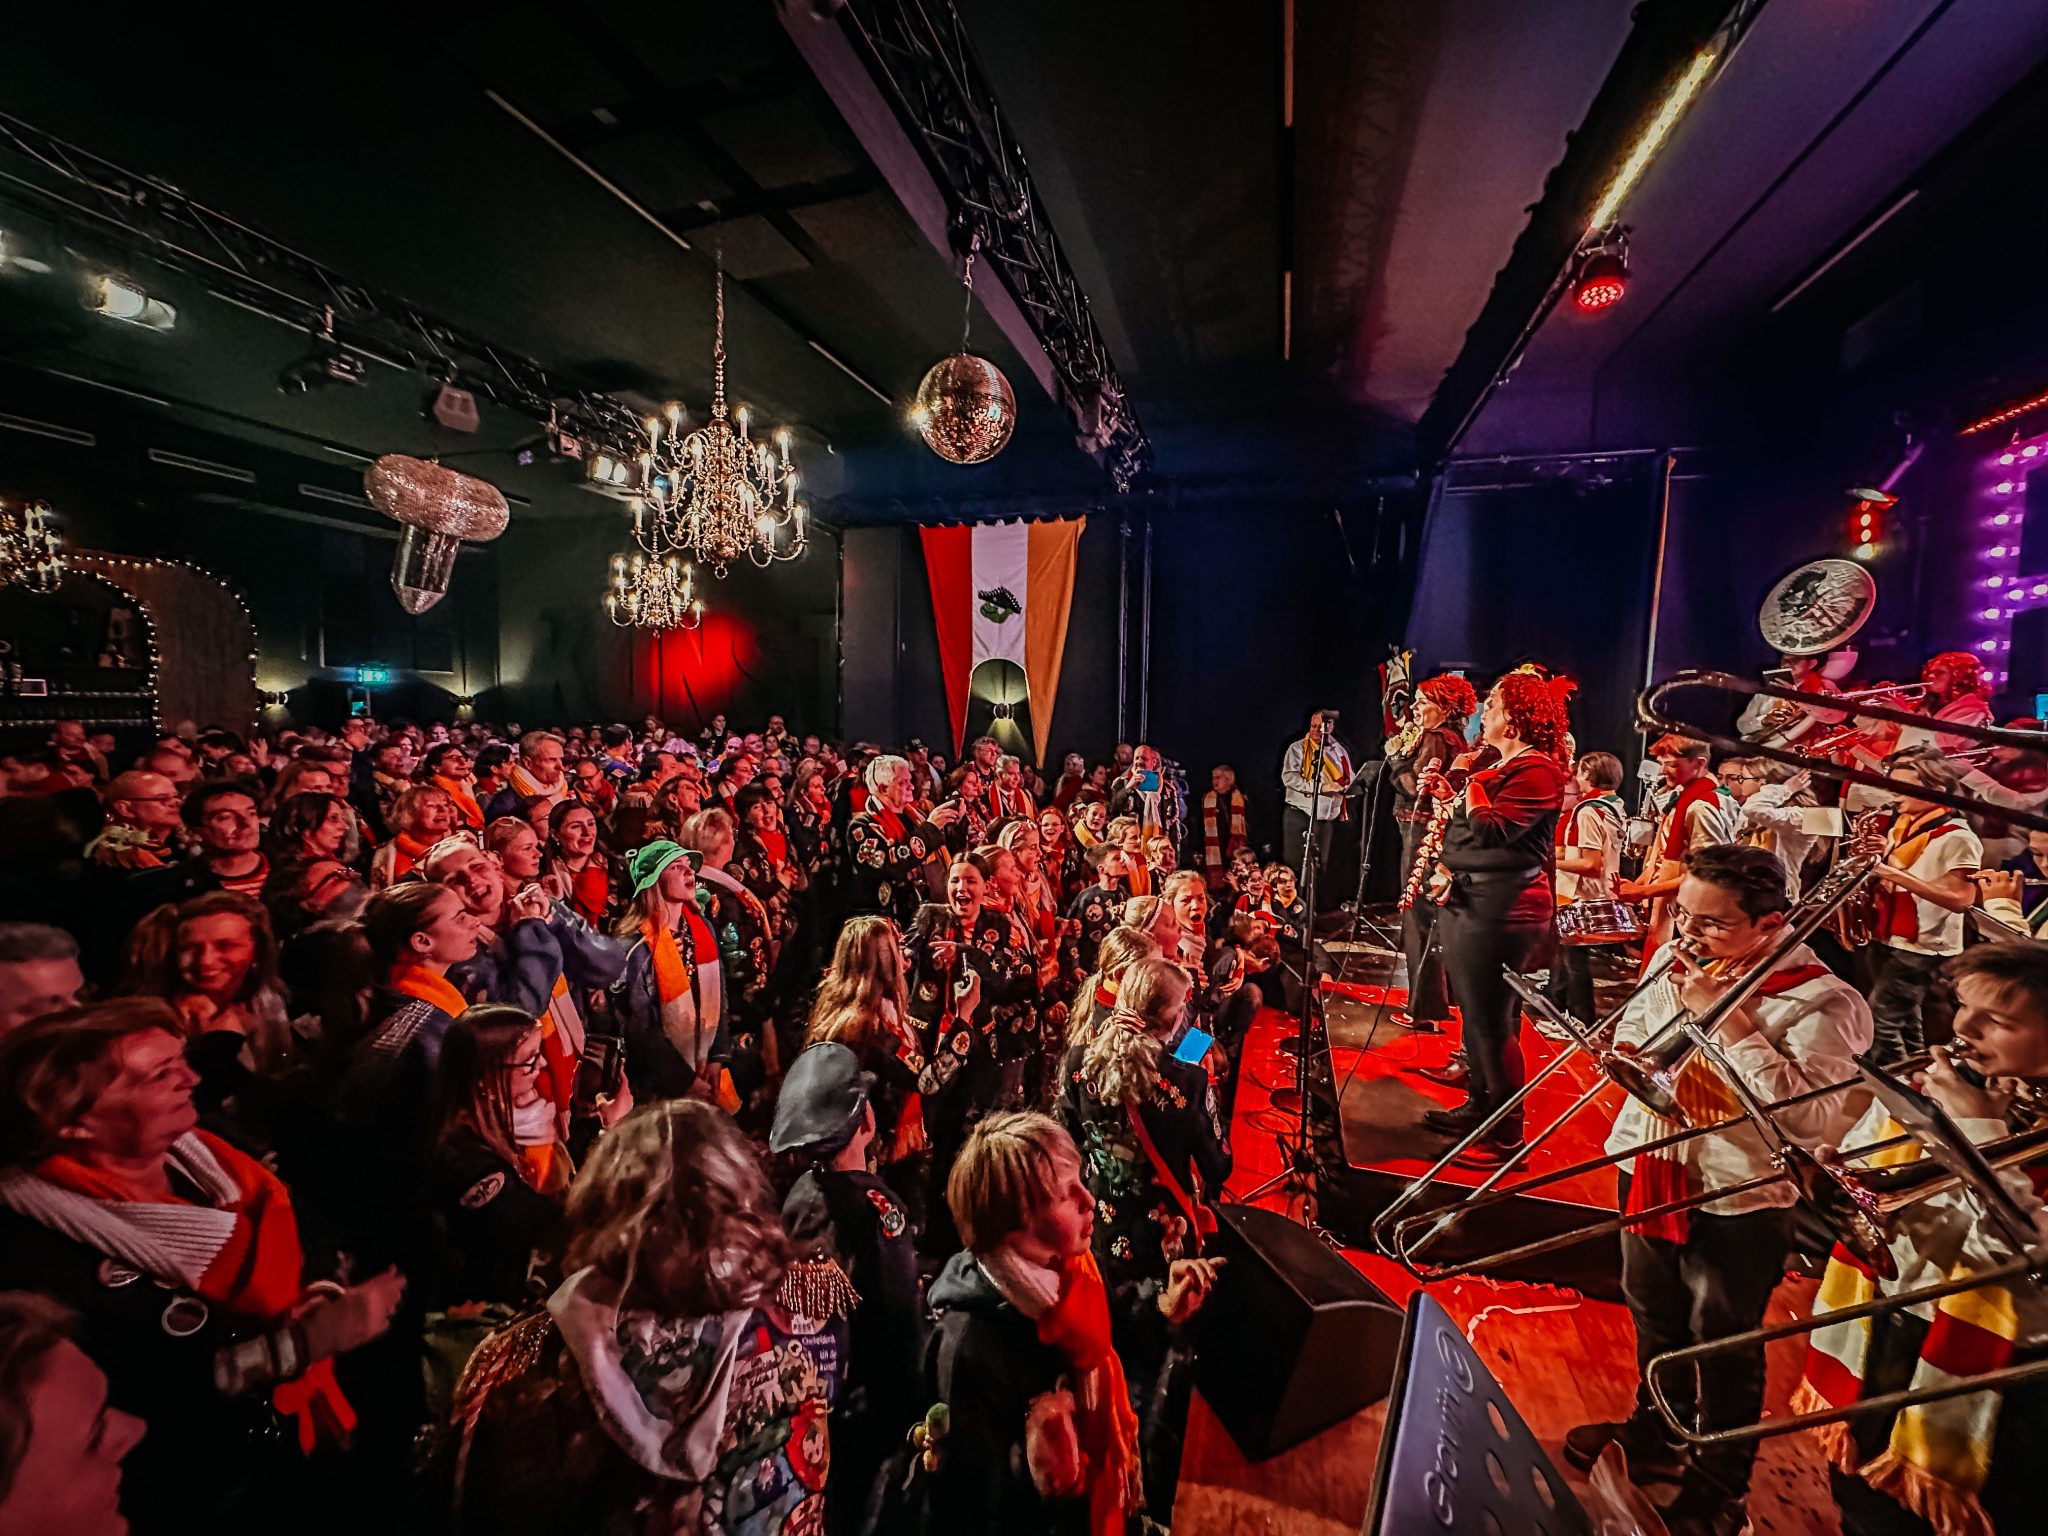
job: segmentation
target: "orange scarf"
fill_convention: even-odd
[[[233,1229],[198,1277],[195,1288],[202,1297],[236,1315],[272,1324],[287,1317],[304,1297],[303,1254],[287,1189],[265,1166],[204,1130],[193,1133],[237,1187],[237,1193],[223,1209],[235,1219]],[[354,1429],[357,1417],[336,1383],[330,1361],[310,1364],[298,1377],[274,1385],[271,1398],[279,1411],[298,1420],[301,1450],[310,1452],[318,1443],[340,1441]],[[116,1174],[61,1154],[48,1158],[34,1170],[36,1176],[75,1194],[113,1203],[192,1205],[176,1194],[167,1198],[135,1187]]]
[[[441,788],[450,796],[469,828],[480,832],[484,824],[483,813],[476,800],[461,781],[437,775],[432,781],[434,785]]]
[[[703,1003],[697,994],[696,978],[699,965],[718,959],[716,939],[708,923],[692,909],[685,908],[683,915],[692,935],[691,955],[687,963],[672,930],[650,917],[642,917],[641,934],[648,948],[656,995],[662,1011],[687,996],[700,1011]],[[713,1095],[720,1107],[735,1114],[742,1105],[728,1069],[720,1065]]]
[[[1127,877],[1130,896],[1135,897],[1152,895],[1152,872],[1148,864],[1140,862],[1131,869]]]
[[[441,840],[440,838],[423,838],[401,831],[396,834],[389,846],[393,849],[392,868],[392,880],[395,882],[410,873],[421,857]]]
[[[1085,1251],[1063,1264],[1059,1298],[1036,1322],[1039,1339],[1065,1356],[1071,1365],[1078,1440],[1088,1462],[1091,1536],[1123,1536],[1127,1514],[1138,1503],[1138,1427],[1120,1360],[1113,1347],[1107,1290],[1093,1253]]]
[[[453,1017],[459,1015],[468,1005],[462,993],[442,975],[408,960],[394,967],[390,981],[392,988],[403,995],[434,1007]]]

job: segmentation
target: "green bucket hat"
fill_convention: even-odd
[[[678,858],[687,858],[694,869],[701,867],[701,856],[695,850],[687,850],[673,841],[664,839],[651,842],[635,852],[629,862],[629,876],[633,882],[632,894],[637,896],[653,885],[668,866]]]

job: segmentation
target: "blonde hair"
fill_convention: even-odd
[[[1082,1087],[1098,1101],[1136,1106],[1150,1099],[1159,1075],[1166,1033],[1177,1019],[1191,983],[1186,971],[1166,960],[1155,958],[1132,962],[1123,974],[1116,1009],[1084,1046],[1080,1068]]]
[[[1130,898],[1126,900],[1119,915],[1119,920],[1122,925],[1150,931],[1157,921],[1166,904],[1158,894]]]
[[[1158,896],[1161,900],[1170,905],[1177,890],[1192,885],[1206,891],[1206,880],[1202,874],[1194,870],[1179,870],[1165,877]]]
[[[820,985],[806,1027],[805,1042],[837,1041],[863,1054],[882,1026],[885,1005],[894,1007],[899,1026],[909,1026],[910,1016],[900,945],[890,918],[870,915],[850,918],[840,930],[829,968]]]
[[[1086,977],[1074,1002],[1069,1021],[1068,1043],[1075,1044],[1084,1042],[1094,1034],[1099,1006],[1095,993],[1107,982],[1118,982],[1130,966],[1137,961],[1157,958],[1163,953],[1158,939],[1147,931],[1120,925],[1110,930],[1099,943],[1094,972]]]
[[[1007,1112],[987,1116],[974,1127],[959,1150],[946,1181],[946,1201],[962,1239],[970,1251],[984,1255],[1010,1236],[1024,1230],[1052,1197],[1059,1165],[1067,1161],[1079,1163],[1079,1154],[1069,1133],[1051,1117],[1033,1112]]]

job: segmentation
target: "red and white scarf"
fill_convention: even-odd
[[[1202,796],[1202,829],[1201,862],[1211,890],[1223,887],[1231,855],[1240,847],[1248,846],[1245,796],[1236,788],[1221,796],[1213,789]]]

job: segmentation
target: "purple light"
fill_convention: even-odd
[[[2015,454],[2008,452],[2000,456],[1997,462],[2001,465],[2010,465],[2014,463],[2016,459]]]
[[[2001,609],[1994,607],[1984,611],[1982,615],[1984,619],[1994,621],[2001,617]]]
[[[1999,545],[1991,548],[1988,553],[1991,558],[1998,559],[2006,557],[2010,552],[2004,545]]]
[[[2015,489],[2015,483],[2009,480],[2000,482],[1993,487],[1996,494],[2005,495],[2012,494]]]
[[[1980,649],[1989,652],[1996,650],[1998,642],[1992,639],[1988,639],[1980,642]]]
[[[2022,450],[2022,457],[2028,458],[2032,458],[2036,456],[2041,452],[2041,448],[2039,444],[2032,444]]]
[[[2006,513],[2001,513],[1992,518],[1993,525],[2001,527],[2008,526],[2012,520],[2011,515]]]
[[[2006,577],[1994,575],[1985,579],[1984,584],[1987,588],[1997,589],[2005,585]]]

